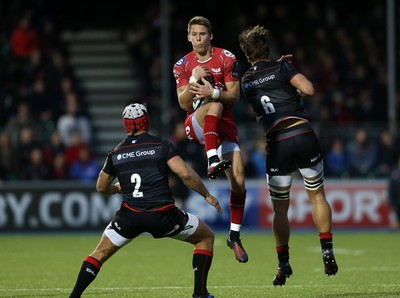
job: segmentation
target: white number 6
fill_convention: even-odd
[[[261,97],[260,101],[266,114],[274,113],[275,111],[275,109],[268,96],[265,95]]]

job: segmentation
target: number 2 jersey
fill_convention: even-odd
[[[173,206],[174,202],[168,183],[168,176],[169,168],[166,161],[178,154],[175,148],[169,140],[164,140],[146,133],[136,136],[128,136],[111,151],[109,152],[102,170],[109,175],[118,177],[120,183],[123,191],[123,205],[131,209],[139,211],[151,211],[162,210],[163,208]]]
[[[301,100],[300,96],[297,92],[296,88],[291,85],[290,81],[298,72],[291,63],[285,61],[279,62],[263,61],[259,61],[252,66],[243,76],[241,85],[244,96],[251,105],[256,115],[257,120],[264,130],[267,135],[272,128],[280,122],[290,118],[307,119]]]

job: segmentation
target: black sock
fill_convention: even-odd
[[[280,246],[276,246],[276,250],[278,257],[279,264],[284,263],[288,263],[289,261],[289,249],[288,245],[284,245]]]
[[[207,280],[208,274],[212,261],[213,255],[212,257],[212,252],[205,250],[200,249],[196,249],[193,253],[192,265],[194,273],[194,295],[201,296],[208,293],[207,286]]]
[[[76,283],[72,292],[70,296],[70,298],[75,298],[80,297],[83,292],[96,277],[100,269],[101,265],[99,261],[92,257],[88,256],[89,257],[86,257],[81,267]]]
[[[216,162],[217,164],[220,160],[217,155],[213,155],[215,156],[211,156],[208,160],[208,164],[211,165],[211,164]]]
[[[229,233],[229,239],[232,240],[239,240],[240,234],[240,233],[241,232],[237,231],[230,230]]]
[[[330,250],[334,249],[333,248],[332,238],[325,238],[320,240],[322,251]]]

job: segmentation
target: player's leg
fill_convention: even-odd
[[[268,185],[270,196],[272,202],[273,216],[272,227],[274,235],[278,260],[278,269],[273,280],[273,286],[282,285],[286,284],[286,278],[289,278],[292,274],[292,269],[289,262],[289,248],[290,226],[288,216],[288,212],[290,204],[290,189],[292,182],[292,175],[274,176],[268,176]]]
[[[219,152],[223,159],[228,159],[232,160],[232,165],[230,169],[226,170],[226,174],[230,184],[230,219],[231,221],[229,235],[227,239],[227,244],[234,252],[235,258],[240,262],[245,264],[248,260],[248,256],[241,242],[240,235],[240,231],[243,219],[246,198],[246,194],[243,159],[238,144],[231,142],[223,142],[219,148]]]
[[[96,277],[102,265],[115,253],[122,247],[128,243],[142,232],[132,228],[129,224],[130,221],[134,223],[140,222],[140,220],[130,220],[130,215],[136,216],[136,213],[131,212],[126,208],[121,208],[115,214],[113,219],[105,229],[99,243],[93,252],[87,257],[85,259],[82,265],[75,285],[70,297],[80,297],[82,293]],[[130,235],[125,237],[121,235]]]
[[[99,243],[93,252],[88,256],[84,260],[77,278],[76,283],[70,296],[71,298],[80,297],[83,292],[96,277],[103,263],[111,257],[120,247],[115,245],[106,235],[104,232]]]
[[[214,234],[210,228],[201,220],[191,214],[187,213],[188,217],[188,220],[183,230],[179,233],[171,237],[172,238],[184,241],[193,244],[194,246],[192,261],[192,265],[194,274],[194,288],[193,297],[198,298],[212,298],[213,296],[208,292],[207,285],[208,273],[212,263],[213,256]]]
[[[325,195],[323,181],[323,164],[322,161],[313,167],[300,169],[300,171],[303,177],[305,187],[312,206],[312,215],[315,226],[319,233],[324,265],[324,270],[327,275],[328,276],[337,274],[338,268],[333,252],[332,231],[332,222],[331,209]]]
[[[209,179],[216,179],[217,175],[222,174],[224,170],[230,167],[231,161],[227,159],[223,160],[220,160],[217,153],[217,147],[220,140],[219,130],[220,131],[219,125],[220,121],[223,110],[223,105],[219,102],[210,102],[198,108],[195,113],[197,122],[202,128],[204,139],[204,143],[208,161],[208,173]]]

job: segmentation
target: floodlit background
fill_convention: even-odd
[[[335,253],[339,266],[338,275],[329,278],[324,275],[319,242],[310,213],[310,207],[301,179],[296,179],[291,192],[290,220],[292,228],[290,247],[294,273],[285,287],[272,287],[277,263],[271,225],[271,208],[265,178],[264,137],[244,99],[234,108],[246,170],[247,202],[241,235],[250,259],[248,264],[238,264],[225,242],[229,224],[229,187],[225,178],[205,183],[221,202],[224,211],[220,216],[195,194],[190,192],[171,175],[171,187],[178,203],[207,222],[216,232],[215,253],[208,281],[210,293],[220,297],[399,297],[399,226],[394,210],[400,206],[399,138],[400,92],[400,52],[398,38],[400,30],[400,6],[398,1],[289,0],[277,1],[187,1],[150,0],[142,1],[0,0],[0,297],[66,297],[71,291],[83,258],[96,246],[101,232],[120,204],[120,196],[104,197],[95,191],[95,182],[107,153],[125,136],[120,117],[123,107],[133,99],[147,103],[151,118],[151,132],[174,141],[182,156],[206,179],[205,150],[186,140],[182,123],[186,114],[178,106],[172,70],[173,64],[192,49],[186,38],[186,23],[195,15],[207,16],[213,25],[213,44],[230,50],[238,57],[242,74],[248,65],[238,45],[237,36],[246,27],[258,24],[266,26],[273,35],[272,60],[290,52],[298,69],[314,83],[316,94],[304,101],[310,121],[320,139],[324,154],[326,195],[332,207]],[[104,266],[96,281],[85,292],[86,297],[187,297],[192,294],[193,275],[191,265],[192,246],[167,239],[156,241],[144,234],[122,250]],[[71,114],[79,115],[79,127],[75,130],[67,129]]]
[[[95,181],[106,155],[124,136],[120,115],[124,106],[133,99],[147,103],[151,118],[151,132],[174,141],[182,155],[202,177],[206,177],[205,150],[186,140],[182,123],[186,114],[178,106],[171,66],[192,48],[186,38],[188,20],[195,15],[204,15],[212,21],[214,35],[213,44],[230,50],[238,57],[242,74],[248,65],[238,45],[237,35],[250,25],[262,24],[269,29],[273,37],[272,60],[292,52],[297,68],[315,83],[316,94],[304,100],[309,118],[319,137],[323,148],[327,191],[334,210],[334,220],[338,226],[385,227],[396,226],[396,221],[388,202],[397,197],[388,195],[387,186],[390,176],[394,181],[394,190],[400,185],[398,171],[399,149],[399,79],[400,51],[398,46],[399,18],[399,4],[395,1],[313,1],[175,1],[162,0],[158,1],[15,1],[0,1],[0,178],[1,182],[0,205],[6,216],[0,222],[7,229],[69,228],[68,217],[79,229],[92,219],[88,213],[91,208],[113,210],[114,205],[93,194]],[[246,101],[242,99],[234,108],[244,158],[249,189],[247,225],[251,227],[269,227],[270,208],[265,183],[264,138]],[[175,199],[200,214],[210,215],[194,195],[186,190],[175,177],[170,177]],[[292,218],[302,226],[312,226],[301,182],[292,192],[294,208],[304,211],[304,216]],[[210,185],[225,204],[228,184],[222,177],[221,182]],[[70,129],[71,114],[79,114],[79,122],[74,129]],[[209,219],[213,226],[224,227],[226,219]],[[99,227],[108,220],[108,211],[94,226]],[[44,199],[50,190],[57,194],[50,202]]]

